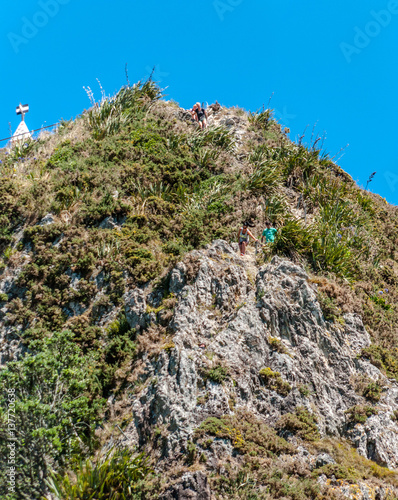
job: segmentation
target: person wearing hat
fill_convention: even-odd
[[[250,224],[246,221],[239,230],[238,235],[238,239],[240,252],[241,256],[245,256],[246,248],[249,242],[249,237],[253,238],[256,242],[257,241],[259,240],[252,234],[248,228]]]

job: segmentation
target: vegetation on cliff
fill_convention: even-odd
[[[345,311],[360,312],[374,344],[361,353],[390,378],[398,378],[398,210],[378,196],[363,190],[321,149],[318,137],[308,145],[292,142],[268,110],[248,114],[239,108],[217,111],[239,119],[246,134],[238,139],[226,126],[213,126],[200,133],[176,103],[163,101],[161,91],[152,81],[122,88],[116,96],[104,99],[74,121],[62,123],[56,133],[0,152],[0,251],[0,273],[13,272],[17,276],[11,287],[0,295],[1,318],[7,327],[5,342],[19,341],[24,353],[17,360],[9,361],[0,374],[2,388],[15,388],[17,395],[15,420],[19,431],[17,494],[6,497],[6,486],[0,486],[2,498],[38,498],[46,492],[51,471],[76,470],[79,475],[90,474],[95,466],[75,463],[90,459],[104,442],[103,422],[123,427],[117,416],[108,414],[106,399],[120,397],[129,385],[128,372],[140,359],[145,331],[139,334],[128,326],[122,306],[125,291],[151,282],[154,287],[166,282],[170,268],[190,251],[219,238],[232,240],[242,219],[252,220],[258,235],[266,218],[277,224],[279,236],[258,258],[259,265],[276,253],[305,264],[317,286],[326,321],[341,322]],[[238,438],[250,432],[249,420],[241,424],[224,420],[208,422],[200,428],[198,436],[214,435],[214,429],[239,444],[234,447],[246,457],[257,451],[262,460],[273,454],[290,453],[290,445],[272,429],[260,428],[265,444],[246,440],[243,445]],[[269,490],[277,498],[307,498],[317,493],[316,480],[305,473],[270,468]],[[318,440],[315,423],[301,412],[287,416],[279,425],[295,429],[304,440]],[[7,435],[6,391],[2,391],[0,452],[6,457]],[[243,477],[230,477],[220,481],[220,491],[235,493]],[[299,479],[297,489],[279,486],[296,474]],[[225,369],[204,376],[221,380],[229,374]],[[264,372],[269,384],[288,384]],[[0,485],[6,485],[6,467],[0,465]],[[373,474],[369,464],[364,464],[368,477]],[[146,464],[142,471],[154,480]],[[166,294],[163,301],[174,300]]]

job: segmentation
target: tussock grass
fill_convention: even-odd
[[[74,478],[68,475],[54,474],[47,482],[52,497],[46,497],[54,500],[79,499],[94,497],[98,500],[103,500],[111,498],[118,500],[127,500],[140,493],[140,483],[151,471],[146,457],[142,453],[132,457],[130,450],[117,448],[111,450],[106,454],[95,461],[87,460],[79,463],[74,472]]]

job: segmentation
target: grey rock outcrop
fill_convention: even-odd
[[[138,330],[142,329],[146,323],[146,304],[145,295],[142,290],[137,288],[127,292],[124,298],[125,302],[125,311],[127,320],[131,328],[134,328]]]
[[[43,226],[52,224],[55,222],[54,217],[51,213],[48,214],[42,218],[38,224],[38,225]]]
[[[196,472],[184,474],[181,479],[177,484],[170,487],[159,499],[160,500],[211,500],[211,493],[207,478],[205,474],[199,471]]]
[[[26,352],[26,348],[21,343],[20,336],[21,330],[21,326],[15,327],[7,323],[7,315],[9,311],[9,305],[7,301],[3,300],[0,303],[0,368],[4,366],[10,361],[17,359],[22,353]],[[17,281],[24,267],[30,260],[28,256],[24,254],[24,259],[23,264],[17,267],[6,266],[5,269],[0,272],[0,294],[8,296],[13,293],[16,297],[21,297],[21,291],[17,285]]]
[[[254,256],[239,257],[233,247],[220,239],[204,250],[191,252],[189,264],[181,262],[171,272],[169,289],[178,300],[169,327],[173,332],[172,343],[155,356],[145,355],[142,379],[143,387],[132,403],[133,422],[125,432],[134,443],[146,444],[153,428],[167,428],[162,448],[163,457],[174,457],[186,450],[186,442],[191,439],[196,428],[208,417],[230,414],[244,408],[272,426],[283,414],[302,406],[316,413],[320,434],[351,438],[361,454],[391,468],[398,468],[398,428],[389,416],[398,406],[398,386],[386,379],[376,367],[357,357],[362,348],[370,345],[370,339],[359,316],[347,313],[344,326],[325,321],[314,284],[301,266],[277,257],[259,269],[255,266]],[[378,408],[378,414],[370,417],[364,425],[350,426],[346,420],[346,410],[365,401],[354,390],[353,377],[362,375],[382,380],[385,386]],[[131,326],[143,328],[147,320],[144,291],[136,289],[126,295],[126,313]],[[259,373],[263,367],[280,373],[281,377],[290,384],[291,389],[286,396],[264,386]],[[230,375],[221,383],[217,383],[204,376],[207,370],[223,365]],[[308,391],[299,391],[305,385]]]

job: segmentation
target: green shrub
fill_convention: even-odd
[[[210,380],[216,383],[221,383],[229,377],[229,371],[228,367],[222,365],[218,365],[211,368],[206,368],[202,371],[202,375],[205,380]]]
[[[181,241],[177,240],[171,240],[173,241],[169,241],[162,246],[162,251],[167,254],[170,254],[175,256],[179,256],[184,254],[186,250],[186,248]]]
[[[367,399],[373,403],[376,403],[380,400],[383,388],[382,386],[383,382],[380,378],[375,382],[369,377],[365,375],[358,375],[351,378],[354,386],[356,393]]]
[[[300,391],[301,396],[306,397],[308,397],[310,394],[310,390],[307,385],[303,384],[300,384],[298,387],[299,393]]]
[[[63,232],[65,228],[65,224],[56,223],[42,226],[37,225],[26,228],[24,232],[24,242],[26,243],[32,241],[35,246],[43,243],[52,242],[60,236]]]
[[[286,500],[304,500],[320,498],[320,496],[324,491],[314,478],[308,477],[309,473],[304,469],[307,473],[307,475],[297,473],[300,467],[290,469],[276,466],[264,467],[248,456],[246,461],[243,465],[236,469],[228,468],[223,475],[218,475],[210,479],[212,490],[224,497],[235,499],[261,500],[270,498],[275,499],[280,498]],[[333,495],[327,498],[335,498]]]
[[[303,440],[312,441],[318,440],[320,436],[318,429],[316,425],[317,421],[316,416],[312,414],[304,407],[296,407],[295,413],[287,413],[280,418],[276,424],[275,429],[281,433],[288,431],[296,435]]]
[[[200,444],[206,443],[206,436],[210,435],[220,438],[229,439],[234,447],[241,453],[253,456],[271,456],[278,455],[282,453],[294,454],[295,448],[283,438],[279,437],[273,429],[250,413],[242,412],[237,412],[236,415],[229,416],[224,416],[220,418],[210,417],[205,420],[195,431],[194,439]]]
[[[197,457],[197,448],[195,444],[193,442],[189,441],[188,440],[187,445],[186,460],[188,464],[192,465],[195,461]]]
[[[318,295],[318,300],[320,304],[324,318],[327,321],[333,322],[337,319],[341,317],[341,311],[333,299],[327,295],[320,292]]]
[[[350,482],[356,482],[361,479],[362,479],[355,469],[352,467],[347,467],[343,465],[337,464],[327,464],[315,470],[313,474],[314,476],[319,477],[319,475],[324,474],[329,478],[333,476],[337,479],[344,480]]]
[[[122,372],[123,366],[127,372],[127,363],[131,362],[134,358],[137,347],[135,341],[136,337],[136,333],[135,329],[131,329],[124,313],[120,313],[118,318],[109,325],[107,329],[107,334],[102,352],[101,363],[101,373],[99,377],[104,395],[108,398],[109,392],[117,386],[120,379],[123,379],[127,374]]]
[[[6,368],[0,373],[1,398],[0,421],[5,422],[7,402],[10,398],[10,389],[15,402],[15,425],[21,439],[16,447],[16,461],[19,465],[17,469],[16,491],[20,498],[38,498],[46,492],[44,481],[48,476],[52,467],[58,468],[64,466],[75,457],[81,457],[88,452],[92,452],[95,445],[95,430],[105,403],[101,398],[97,375],[97,364],[95,354],[91,353],[84,356],[80,347],[74,343],[74,336],[69,332],[65,331],[60,333],[55,333],[49,338],[33,341],[30,345],[31,352],[18,361],[8,363]],[[0,494],[6,495],[6,462],[0,463]],[[0,443],[0,450],[3,456],[7,456],[7,440]]]
[[[378,410],[370,406],[357,405],[345,411],[347,423],[353,424],[360,423],[365,423],[368,417],[378,414]]]
[[[389,377],[398,379],[398,348],[394,347],[390,348],[386,348],[379,345],[372,344],[370,347],[364,348],[361,352],[361,357],[370,361],[374,365],[385,373]]]
[[[395,410],[391,415],[390,417],[392,421],[397,422],[398,422],[398,410]]]
[[[289,383],[283,380],[279,372],[274,372],[268,367],[260,370],[259,375],[264,382],[266,386],[269,390],[274,390],[279,394],[283,396],[287,396],[292,388]]]
[[[270,348],[282,354],[287,354],[288,352],[287,348],[285,346],[281,340],[275,337],[269,337],[268,339],[269,345],[272,347]]]
[[[307,477],[301,477],[295,474],[291,474],[290,471],[285,471],[276,467],[271,472],[269,479],[266,481],[268,484],[268,489],[272,496],[271,498],[279,498],[293,500],[303,500],[319,498],[321,491],[320,486],[314,481]]]
[[[313,452],[318,453],[320,452],[327,453],[336,461],[336,464],[329,464],[314,470],[311,475],[316,479],[322,473],[330,477],[335,476],[336,478],[356,483],[360,480],[366,480],[371,479],[382,480],[395,486],[398,486],[398,478],[396,472],[380,466],[374,462],[365,458],[359,454],[357,449],[352,447],[348,441],[333,439],[325,439],[321,441],[313,444],[314,448]]]
[[[83,275],[85,275],[91,272],[95,269],[95,267],[97,260],[93,253],[92,252],[88,252],[84,255],[77,261],[76,266],[76,270],[80,271]]]
[[[370,296],[370,298],[374,303],[378,305],[383,309],[387,311],[391,309],[393,307],[389,304],[388,304],[385,298],[379,295],[372,295],[374,296]]]
[[[125,256],[125,261],[133,278],[135,279],[138,284],[146,283],[157,275],[160,268],[160,263],[149,249],[133,247],[127,250]]]
[[[10,246],[8,246],[4,251],[2,255],[4,262],[8,262],[13,254],[14,252],[12,247]]]
[[[46,167],[53,169],[64,166],[74,155],[72,148],[67,144],[64,145],[66,146],[55,148],[54,152],[50,158],[47,162]]]
[[[370,384],[366,386],[363,392],[363,396],[367,399],[369,399],[372,403],[376,403],[380,400],[382,391],[382,388],[379,383],[375,382],[371,382]]]

